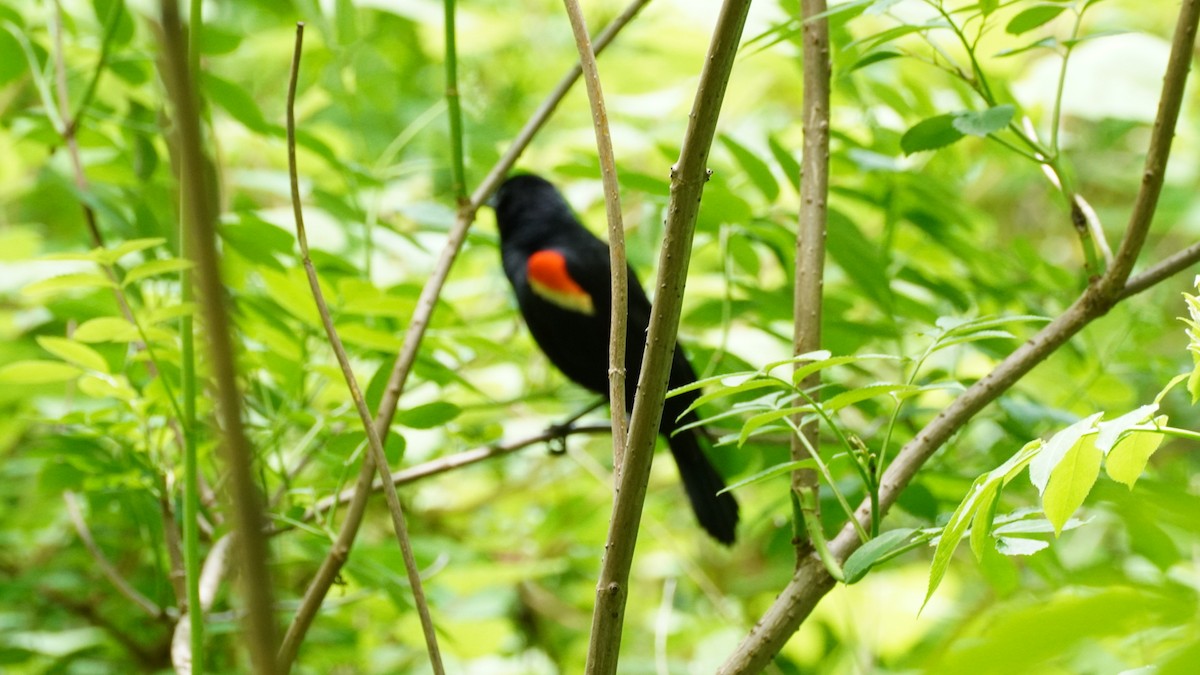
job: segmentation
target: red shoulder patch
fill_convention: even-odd
[[[591,296],[570,276],[565,259],[561,252],[549,248],[532,253],[527,262],[527,276],[532,290],[542,298],[563,308],[587,314],[594,314],[594,306]]]

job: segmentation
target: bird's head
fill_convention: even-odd
[[[534,174],[519,174],[510,177],[502,184],[489,202],[495,211],[498,229],[502,240],[508,240],[518,233],[529,235],[551,233],[530,231],[561,226],[564,221],[574,221],[571,209],[559,191],[548,181]]]

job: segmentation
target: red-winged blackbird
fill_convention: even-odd
[[[537,344],[556,367],[577,384],[608,396],[609,345],[611,298],[609,247],[580,223],[554,185],[535,175],[512,176],[500,187],[493,202],[500,236],[503,266],[515,292],[521,312]],[[694,392],[666,399],[660,429],[667,439],[698,522],[717,540],[728,545],[734,541],[739,507],[730,493],[716,495],[726,485],[701,449],[701,431],[696,427],[671,435],[676,429],[697,419],[693,412],[679,419],[684,410],[699,396]],[[651,305],[631,267],[629,272],[626,362],[626,403],[632,407],[646,341]],[[695,381],[697,376],[680,349],[675,350],[668,384],[672,389]]]

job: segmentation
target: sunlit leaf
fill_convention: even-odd
[[[1105,460],[1105,469],[1110,478],[1127,486],[1131,489],[1144,471],[1148,461],[1164,440],[1164,434],[1150,431],[1136,431],[1127,435],[1112,448]]]
[[[39,336],[35,339],[41,347],[52,354],[67,362],[85,369],[106,373],[110,372],[107,361],[96,351],[79,341],[65,338],[48,336]]]
[[[395,422],[403,426],[418,429],[429,429],[441,426],[457,417],[461,411],[459,407],[451,403],[443,401],[437,401],[401,410],[396,413]]]
[[[80,367],[59,361],[41,360],[27,360],[10,363],[0,368],[0,383],[30,385],[55,383],[69,381],[74,379],[84,372]]]
[[[1039,5],[1023,10],[1013,17],[1005,27],[1005,31],[1012,35],[1019,35],[1039,27],[1053,20],[1066,10],[1068,6],[1061,4],[1054,5]]]
[[[1042,496],[1043,509],[1048,519],[1055,527],[1056,534],[1061,534],[1062,527],[1081,505],[1091,490],[1098,476],[1102,457],[1102,453],[1095,447],[1095,435],[1081,436],[1067,451],[1052,470]]]

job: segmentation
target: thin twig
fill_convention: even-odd
[[[162,0],[162,50],[164,57],[164,79],[174,108],[177,140],[179,181],[185,207],[183,212],[195,261],[197,292],[207,331],[211,369],[216,385],[220,432],[236,522],[242,587],[247,609],[247,639],[254,669],[258,673],[274,673],[278,640],[273,610],[271,578],[268,569],[269,553],[263,533],[263,498],[255,479],[253,453],[245,434],[241,412],[241,394],[238,388],[230,318],[227,312],[215,239],[216,214],[206,176],[200,133],[198,96],[185,52],[185,41],[177,0]]]
[[[828,23],[826,19],[805,20],[826,12],[826,0],[803,0],[801,4],[803,47],[803,148],[800,189],[801,195],[795,256],[793,356],[820,350],[823,283],[829,177],[830,60]],[[814,469],[799,469],[791,473],[791,489],[801,510],[811,509],[810,517],[802,521],[819,523],[819,479]],[[791,438],[790,449],[792,461],[801,461],[809,457],[809,448],[819,449],[819,426],[816,417],[804,425],[801,413],[794,420],[800,431]],[[797,385],[815,397],[819,397],[820,371],[814,371]],[[794,542],[798,563],[811,549],[800,535],[800,522],[796,522]],[[823,539],[824,533],[810,533],[810,539]],[[797,360],[794,367],[799,370],[803,363]]]
[[[717,19],[682,143],[679,160],[672,169],[667,219],[645,352],[632,413],[623,472],[619,477],[596,594],[586,672],[593,675],[610,674],[617,671],[628,582],[669,373],[674,352],[695,226],[703,189],[710,173],[706,165],[726,89],[749,8],[750,0],[726,0]]]
[[[550,430],[520,440],[459,452],[391,473],[390,482],[397,486],[407,484],[491,459],[508,455],[528,447],[564,438],[569,435],[609,433],[612,428],[606,424],[573,427],[564,431]],[[318,515],[353,499],[356,488],[343,489],[339,494],[321,499],[302,516],[301,521],[310,521]],[[368,489],[372,492],[382,491],[383,482],[376,478]]]
[[[464,159],[462,114],[457,74],[456,21],[456,0],[443,0],[444,12],[445,64],[445,98],[447,103],[450,128],[452,179],[452,189],[457,205],[461,208],[467,200]]]
[[[1119,299],[1123,300],[1131,296],[1142,292],[1200,261],[1200,241],[1172,255],[1140,273],[1129,278],[1124,288],[1119,295]]]
[[[878,510],[885,514],[927,460],[954,434],[982,410],[1091,322],[1107,313],[1119,301],[1166,277],[1166,270],[1180,271],[1196,252],[1191,249],[1155,266],[1152,270],[1129,281],[1129,272],[1142,247],[1161,189],[1171,142],[1174,133],[1200,17],[1200,0],[1183,0],[1158,112],[1147,155],[1141,185],[1116,261],[1097,282],[1089,286],[1070,307],[944,409],[902,449],[880,482]],[[773,658],[834,583],[821,562],[810,556],[804,559],[791,580],[756,625],[717,672],[723,675],[760,672]],[[848,523],[830,545],[835,555],[842,561],[862,544]],[[871,504],[865,501],[855,512],[859,524],[871,522]]]
[[[618,179],[607,114],[595,56],[590,41],[584,16],[578,0],[563,0],[572,27],[591,109],[604,191],[607,217],[610,257],[611,294],[609,368],[609,390],[611,405],[615,483],[619,484],[627,436],[625,369],[627,310],[627,282],[628,275]]]
[[[67,512],[78,535],[102,574],[112,583],[116,590],[153,618],[158,619],[167,619],[167,613],[155,603],[135,589],[110,562],[96,543],[82,515],[77,496],[73,492],[67,491],[62,494],[67,508]]]
[[[321,289],[318,276],[310,256],[301,203],[296,155],[294,104],[302,49],[304,23],[297,24],[294,52],[289,83],[286,111],[287,146],[292,203],[302,261],[314,300],[331,348],[335,355],[366,433],[371,453],[384,481],[383,488],[423,631],[433,671],[438,675],[442,675],[444,671],[435,630],[424,594],[419,571],[409,537],[405,516],[394,485],[389,481],[388,466],[383,446],[341,340],[337,332]],[[319,608],[323,595],[312,604],[307,597],[290,625],[280,649],[278,666],[283,673],[289,671],[305,635]]]

